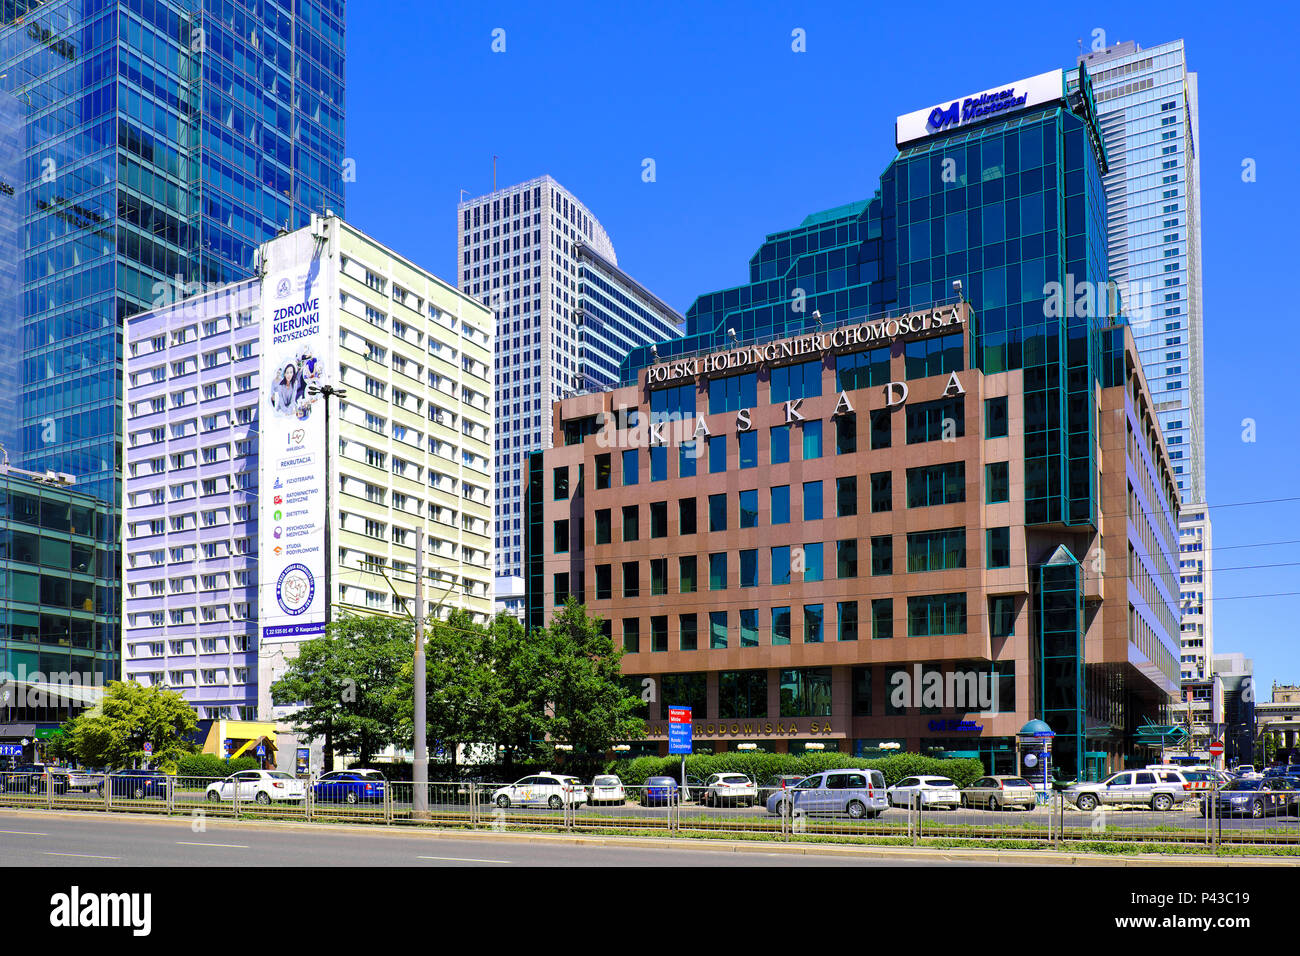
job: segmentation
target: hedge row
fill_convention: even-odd
[[[256,757],[240,757],[229,760],[210,754],[189,754],[176,761],[176,774],[185,777],[198,777],[223,778],[238,771],[259,769],[260,765]]]
[[[719,772],[743,772],[763,786],[783,775],[806,776],[820,771],[845,768],[878,769],[882,771],[887,785],[891,786],[907,776],[922,774],[949,777],[960,787],[965,787],[986,774],[982,762],[971,758],[937,758],[907,753],[881,758],[856,758],[833,753],[784,754],[778,753],[748,753],[736,751],[710,755],[695,755],[686,757],[686,774],[702,779]],[[681,770],[681,757],[645,757],[609,762],[607,772],[619,775],[626,785],[642,786],[649,776],[667,776],[679,778]]]

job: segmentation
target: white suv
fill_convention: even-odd
[[[746,806],[753,806],[757,800],[758,792],[755,783],[744,773],[715,773],[704,781],[700,800],[701,804],[717,806],[727,803]]]
[[[1166,811],[1188,800],[1192,787],[1191,782],[1179,770],[1163,767],[1121,771],[1100,782],[1092,783],[1076,783],[1065,790],[1065,797],[1086,813],[1101,804],[1114,805],[1143,805],[1158,811]]]

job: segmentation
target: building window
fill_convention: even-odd
[[[790,584],[790,546],[775,546],[770,549],[771,559],[771,584],[776,585]]]
[[[756,489],[739,491],[738,498],[739,525],[741,529],[757,527],[758,523],[758,493]]]
[[[679,649],[685,651],[693,651],[698,649],[698,629],[697,616],[693,614],[679,615]]]
[[[639,540],[639,506],[635,505],[622,507],[622,540],[626,542]]]
[[[985,438],[990,439],[1008,436],[1008,398],[1004,396],[985,400]]]
[[[880,535],[871,537],[871,546],[872,576],[892,575],[892,535]]]
[[[808,420],[802,423],[802,431],[803,449],[802,456],[805,461],[823,457],[823,423],[819,420]]]
[[[663,538],[668,536],[668,522],[667,501],[650,503],[650,538]]]
[[[857,452],[857,418],[855,413],[846,413],[835,418],[836,434],[836,455],[851,454]]]
[[[770,463],[775,464],[789,463],[790,457],[790,425],[785,425],[771,427],[770,432]]]
[[[949,463],[907,469],[907,506],[911,508],[965,502],[965,461]]]
[[[830,716],[832,712],[831,667],[818,668],[784,669],[780,670],[780,713],[781,717]]]
[[[728,556],[726,552],[709,554],[709,563],[710,591],[727,590],[727,562]]]
[[[911,444],[964,437],[964,398],[959,396],[928,402],[909,404],[906,409],[906,443]]]
[[[650,620],[651,652],[666,652],[668,648],[668,616],[652,616]]]
[[[893,637],[893,603],[891,598],[872,600],[872,639],[889,639]]]
[[[773,525],[790,523],[790,490],[788,484],[770,487],[770,511],[771,521]]]
[[[996,638],[1007,637],[1014,634],[1015,612],[1015,596],[994,596],[989,599],[990,617],[990,636]]]
[[[871,473],[871,509],[872,513],[888,512],[892,510],[892,476],[890,472]]]
[[[651,596],[667,595],[668,587],[668,559],[664,558],[650,559],[651,583]]]
[[[964,528],[907,533],[907,571],[918,572],[964,568],[966,564],[965,544],[966,536]]]
[[[610,544],[612,539],[612,532],[611,509],[596,509],[595,514],[595,544]]]
[[[844,539],[838,541],[836,546],[837,574],[838,579],[854,578],[858,576],[858,543],[856,539]]]
[[[960,635],[966,633],[966,593],[913,596],[907,598],[908,610],[908,636],[931,636]]]
[[[786,606],[776,606],[771,609],[771,641],[773,646],[790,645],[790,608]]]
[[[679,477],[694,477],[697,473],[697,462],[700,446],[698,442],[691,441],[682,443],[679,447]]]
[[[679,581],[680,593],[693,593],[697,591],[697,557],[693,555],[679,556]]]
[[[727,453],[726,436],[713,436],[708,439],[709,469],[710,474],[725,472],[727,467]]]
[[[595,461],[595,485],[596,489],[608,489],[611,485],[611,458],[610,454],[601,454],[596,456]]]
[[[804,363],[772,369],[770,377],[770,403],[776,404],[799,399],[820,396],[822,392],[821,383],[822,364],[820,360],[813,360]]]
[[[997,503],[1009,501],[1009,462],[994,462],[986,465],[985,475],[986,503]]]
[[[803,482],[803,521],[819,520],[823,519],[823,489],[821,481]]]
[[[741,609],[739,613],[740,619],[740,647],[758,647],[758,609]]]
[[[727,495],[723,493],[708,496],[709,518],[709,531],[714,532],[727,530]]]
[[[623,618],[623,648],[626,653],[639,653],[639,619],[635,618]]]
[[[846,602],[837,602],[837,623],[838,627],[837,640],[842,641],[856,641],[858,637],[858,604],[855,600]]]
[[[622,485],[627,486],[638,484],[639,454],[639,449],[631,449],[622,451]]]
[[[608,564],[595,565],[595,599],[600,600],[607,600],[612,598],[612,567]]]
[[[560,554],[569,552],[570,539],[570,521],[566,519],[555,521],[554,528],[554,553]]]
[[[987,529],[987,568],[1010,568],[1010,527],[996,527]]]
[[[696,498],[689,498],[679,499],[679,535],[695,534],[697,529]]]
[[[857,503],[856,499],[857,487],[857,476],[847,476],[836,479],[836,511],[837,517],[853,516],[857,514]]]
[[[651,482],[665,481],[668,477],[668,448],[664,445],[656,445],[649,448],[650,472],[650,478]]]
[[[741,433],[737,436],[739,452],[739,468],[744,469],[757,467],[758,461],[758,454],[757,431],[750,430]]]
[[[728,645],[728,633],[727,612],[723,611],[709,612],[710,626],[710,649],[725,649]]]
[[[622,562],[623,592],[623,597],[639,597],[639,562]]]
[[[824,604],[804,605],[804,644],[823,643]]]
[[[739,552],[740,562],[740,587],[754,587],[758,586],[757,575],[757,549],[744,549]]]
[[[767,718],[768,714],[768,673],[764,670],[745,671],[721,671],[718,677],[719,719]]]

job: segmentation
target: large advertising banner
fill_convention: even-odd
[[[332,384],[338,368],[334,329],[336,324],[333,270],[316,258],[289,270],[273,271],[263,279],[261,329],[260,432],[259,611],[262,645],[293,643],[324,634],[327,596],[324,589],[327,465],[324,396],[312,393],[312,387]]]

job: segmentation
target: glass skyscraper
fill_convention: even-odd
[[[344,0],[57,0],[4,0],[0,5],[0,89],[23,104],[24,253],[21,355],[12,341],[4,360],[21,368],[21,449],[11,452],[29,469],[71,473],[78,486],[116,507],[120,493],[119,399],[122,387],[122,326],[127,316],[253,273],[253,249],[282,228],[295,229],[326,208],[343,215],[344,73]]]
[[[1130,40],[1080,58],[1092,75],[1110,167],[1105,179],[1109,208],[1109,269],[1124,297],[1145,372],[1157,399],[1157,410],[1184,502],[1205,501],[1203,344],[1197,74],[1188,70],[1183,40],[1175,40],[1145,50]]]

